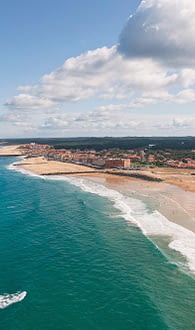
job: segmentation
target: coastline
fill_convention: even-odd
[[[185,259],[177,264],[185,271],[189,271],[195,274],[195,210],[194,201],[195,193],[186,191],[173,185],[162,182],[148,181],[130,177],[116,176],[112,174],[91,172],[92,173],[84,172],[83,165],[80,172],[76,170],[77,175],[74,175],[75,167],[80,166],[74,164],[48,161],[41,157],[40,158],[24,159],[21,161],[10,165],[8,168],[14,170],[27,174],[50,180],[63,180],[78,187],[83,191],[97,195],[106,198],[112,202],[114,207],[119,210],[119,217],[122,217],[132,225],[140,228],[143,233],[161,252],[166,254],[168,259],[172,256],[171,250],[179,252]],[[66,175],[62,172],[59,176],[59,166],[70,166],[75,165],[72,174]],[[50,175],[43,175],[45,167],[50,169]]]
[[[134,179],[134,178],[138,181],[142,181],[161,182],[173,185],[178,187],[186,191],[190,191],[195,193],[195,169],[176,168],[170,167],[162,167],[146,168],[138,170],[134,170],[132,169],[127,171],[114,169],[98,169],[87,166],[87,165],[71,163],[63,162],[52,160],[48,160],[43,157],[35,157],[31,158],[25,158],[25,160],[17,165],[22,167],[27,170],[31,171],[39,175],[59,175],[63,174],[67,175],[71,174],[78,175],[82,174],[85,175],[97,173],[106,173],[112,176],[126,177],[128,179]],[[3,146],[0,150],[0,157],[17,156],[26,156],[22,149],[22,145],[12,145],[10,146]]]
[[[69,163],[64,163],[57,161],[49,161],[42,157],[38,157],[36,158],[28,158],[24,159],[19,162],[14,164],[14,167],[19,170],[24,170],[38,175],[61,176],[84,178],[92,182],[98,183],[110,189],[112,189],[126,196],[142,199],[154,203],[157,210],[169,220],[195,233],[195,207],[194,202],[195,198],[195,194],[192,189],[188,190],[183,189],[183,185],[179,186],[165,181],[159,182],[144,180],[139,178],[109,174],[86,166]],[[185,179],[188,175],[183,174]],[[172,175],[173,172],[168,169]],[[162,176],[162,169],[161,171],[160,170]]]
[[[53,160],[47,160],[43,157],[38,157],[34,158],[25,158],[21,161],[14,164],[15,167],[24,169],[25,170],[32,172],[38,175],[45,175],[43,176],[52,175],[69,175],[87,173],[87,174],[97,172],[96,169],[81,165],[74,164],[70,163],[66,163]]]
[[[163,182],[153,182],[131,178],[122,177],[118,177],[113,175],[103,174],[94,174],[89,175],[83,175],[79,177],[84,178],[103,185],[110,189],[116,190],[117,191],[125,196],[140,199],[153,205],[153,207],[157,210],[170,221],[187,229],[195,233],[195,207],[194,203],[195,197],[195,193],[190,191],[186,191],[181,188],[174,185]]]
[[[21,145],[11,145],[9,146],[2,146],[0,149],[0,157],[5,157],[16,156],[20,156],[22,155],[22,151],[20,149]]]

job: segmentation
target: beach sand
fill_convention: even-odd
[[[190,169],[170,168],[161,168],[157,167],[155,168],[150,170],[153,174],[154,175],[160,176],[164,182],[175,185],[187,191],[195,192],[195,169]]]
[[[51,175],[68,174],[79,173],[77,174],[93,172],[96,171],[92,168],[85,166],[69,163],[67,163],[56,161],[51,160],[49,161],[43,157],[37,157],[35,158],[26,158],[24,159],[20,162],[15,164],[16,167],[21,168],[39,175]]]
[[[18,156],[22,155],[22,151],[19,149],[20,145],[13,145],[9,146],[4,146],[1,148],[0,149],[0,156]]]
[[[163,178],[164,182],[153,182],[135,178],[119,176],[105,173],[99,171],[99,173],[93,169],[85,166],[68,163],[64,163],[56,161],[49,161],[42,157],[36,158],[28,158],[24,159],[19,163],[14,166],[30,171],[39,175],[63,174],[67,173],[91,180],[106,186],[107,187],[116,190],[125,195],[144,200],[153,204],[153,207],[159,211],[171,221],[176,223],[194,232],[195,232],[195,185],[195,176],[190,175],[192,171],[184,170],[168,169],[152,169],[152,173],[159,175]]]
[[[194,232],[195,234],[195,193],[190,191],[186,191],[179,187],[165,182],[153,182],[132,178],[120,177],[112,175],[104,174],[93,174],[81,176],[93,181],[104,185],[108,188],[113,189],[118,191],[124,195],[143,200],[147,202],[148,201],[152,204],[154,209],[156,209],[168,219],[173,222],[186,228]]]

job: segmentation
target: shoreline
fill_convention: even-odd
[[[99,169],[87,166],[87,165],[71,163],[63,162],[52,160],[48,160],[43,157],[35,157],[33,158],[24,158],[24,161],[17,164],[17,166],[20,166],[35,173],[39,175],[78,175],[81,173],[85,174],[96,173],[100,173],[107,174],[111,176],[117,176],[122,178],[133,179],[150,182],[157,182],[158,184],[165,183],[176,186],[186,191],[195,192],[195,170],[190,169],[160,168],[148,168],[143,170],[139,170],[121,171],[113,169]],[[3,154],[0,150],[0,157],[9,156],[20,156],[23,154]]]
[[[190,191],[195,193],[195,169],[188,169],[168,167],[162,167],[146,168],[138,170],[132,170],[134,169],[123,171],[125,170],[109,169],[99,169],[91,167],[87,165],[63,162],[52,160],[48,160],[40,155],[39,157],[29,158],[25,158],[25,160],[18,165],[37,174],[46,175],[78,175],[82,172],[83,174],[98,173],[105,173],[116,176],[130,178],[136,178],[136,180],[148,181],[155,182],[161,182],[173,185],[178,187],[186,191]],[[22,149],[22,145],[12,145],[10,146],[3,146],[0,150],[0,157],[22,156],[25,157],[25,155]]]
[[[20,145],[11,145],[9,146],[2,146],[0,149],[0,157],[4,157],[21,156],[22,154],[21,150],[19,148],[22,146]]]
[[[195,197],[195,193],[189,190],[187,191],[176,185],[168,183],[165,181],[160,182],[156,181],[145,180],[140,177],[121,176],[105,172],[105,171],[93,169],[86,166],[69,163],[64,163],[57,161],[49,161],[42,157],[35,158],[28,158],[24,159],[19,162],[14,164],[14,168],[28,171],[37,175],[48,176],[55,176],[84,178],[93,182],[99,183],[106,187],[117,191],[125,196],[128,196],[136,198],[141,198],[147,202],[148,201],[155,204],[157,210],[169,220],[174,223],[179,225],[195,233],[195,207],[194,203]]]
[[[116,190],[117,191],[125,196],[130,197],[144,201],[146,203],[148,202],[152,204],[154,208],[158,211],[170,221],[187,229],[195,233],[195,207],[194,203],[195,197],[195,192],[186,191],[174,185],[169,184],[164,182],[150,182],[142,180],[138,180],[133,178],[123,178],[122,181],[119,177],[112,175],[102,174],[94,175],[89,176],[85,175],[80,176],[80,178],[86,178],[89,180],[103,185],[110,189]]]
[[[195,175],[195,171],[183,169],[165,168],[156,168],[139,171],[134,171],[121,173],[117,170],[101,170],[78,164],[68,163],[52,160],[48,160],[43,157],[34,157],[32,158],[25,158],[12,165],[17,169],[22,169],[33,174],[45,176],[65,176],[82,177],[95,182],[100,183],[108,188],[113,189],[127,196],[137,196],[156,204],[157,210],[171,221],[195,233],[195,207],[194,203],[195,197]],[[0,153],[0,157],[7,157],[11,154],[13,156],[20,156],[23,154],[18,152],[20,146],[10,146],[1,148]]]
[[[167,254],[167,258],[171,257],[173,252],[169,252],[168,248],[179,253],[184,257],[183,262],[179,262],[178,266],[185,271],[195,274],[195,208],[194,201],[195,193],[191,192],[187,192],[175,186],[162,182],[155,182],[140,180],[133,178],[117,176],[111,174],[90,172],[92,173],[86,173],[82,171],[77,175],[56,175],[53,172],[50,176],[40,174],[32,170],[32,163],[29,169],[29,164],[22,165],[22,162],[26,162],[26,158],[22,161],[11,165],[8,167],[13,170],[20,171],[25,174],[38,176],[50,180],[64,180],[78,187],[84,191],[93,194],[98,195],[111,201],[114,208],[121,212],[117,215],[123,218],[132,225],[138,227],[147,238],[159,249],[163,251]],[[44,158],[36,164],[37,159],[32,160],[37,171],[37,166],[42,166],[42,161],[45,162]],[[69,166],[74,164],[68,164]]]
[[[37,157],[35,158],[25,158],[21,161],[14,164],[13,165],[18,168],[22,168],[23,169],[34,173],[38,175],[48,176],[55,175],[64,175],[85,174],[95,173],[100,172],[95,169],[87,166],[70,163],[61,162],[53,160],[48,160],[43,157]]]

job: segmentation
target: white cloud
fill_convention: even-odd
[[[188,67],[195,64],[195,60],[194,56],[195,52],[195,3],[191,0],[179,0],[175,1],[165,0],[146,0],[141,2],[135,14],[130,17],[126,25],[122,31],[119,40],[119,50],[128,57],[132,57],[153,58],[173,67],[182,66]]]
[[[19,109],[5,114],[0,119],[0,126],[2,135],[7,124],[9,128],[13,127],[15,133],[19,136],[22,132],[24,136],[32,136],[36,134],[38,136],[65,136],[107,136],[126,136],[131,135],[135,136],[146,135],[150,136],[153,135],[193,135],[195,130],[195,116],[181,115],[163,114],[158,113],[148,115],[147,112],[138,111],[136,112],[126,111],[125,103],[121,108],[112,108],[111,106],[107,108],[96,109],[92,111],[82,112],[71,112],[67,113],[57,109],[54,113],[37,112],[33,112],[28,116],[26,116],[26,112],[21,112]],[[145,101],[143,99],[140,103]]]
[[[180,91],[174,98],[175,103],[181,104],[185,104],[194,102],[195,100],[195,90],[191,89],[187,89]]]
[[[62,117],[64,116],[58,116],[56,117],[50,117],[45,120],[41,125],[41,128],[48,129],[63,129],[71,127],[69,125],[69,121],[67,121],[67,120]]]
[[[95,111],[83,113],[78,113],[67,116],[64,114],[60,114],[56,117],[49,116],[39,127],[40,131],[44,131],[47,136],[56,135],[58,132],[58,136],[81,136],[82,134],[86,136],[106,136],[110,135],[115,136],[133,135],[135,136],[146,135],[150,136],[152,135],[156,136],[161,135],[193,135],[195,128],[195,116],[173,116],[170,114],[169,116],[163,115],[153,115],[148,118],[147,113],[144,117],[142,114],[133,114],[129,112],[125,112],[117,111],[112,113],[110,117],[110,111]]]
[[[136,120],[131,118],[130,114],[127,114],[121,117],[121,112],[115,112],[111,118],[109,111],[100,112],[102,111],[93,111],[91,112],[81,113],[77,113],[73,115],[67,116],[60,114],[56,117],[49,117],[42,123],[41,128],[43,128],[50,131],[54,130],[62,132],[73,132],[77,134],[81,131],[87,133],[87,135],[92,135],[102,131],[109,133],[111,132],[117,135],[117,130],[123,130],[136,129],[140,124],[140,120]]]
[[[189,68],[188,68],[181,70],[178,74],[177,83],[182,86],[186,88],[193,86],[195,83],[195,69]]]
[[[114,104],[110,104],[102,106],[99,107],[98,110],[103,111],[110,111],[110,113],[113,111],[118,111],[135,109],[142,108],[149,105],[160,104],[189,104],[195,101],[195,90],[191,89],[184,89],[176,93],[172,94],[165,90],[160,90],[156,91],[156,90],[144,92],[141,97],[133,98],[130,102],[126,103]]]
[[[120,36],[119,45],[110,48],[104,47],[89,51],[76,57],[68,58],[62,66],[41,78],[38,84],[34,85],[18,86],[18,94],[6,102],[7,113],[0,117],[2,122],[8,122],[15,126],[28,127],[32,129],[47,132],[51,132],[62,135],[66,132],[82,135],[90,134],[95,135],[105,132],[116,135],[124,130],[125,134],[134,134],[131,132],[155,132],[155,127],[159,130],[167,126],[167,131],[180,128],[187,130],[187,126],[178,126],[180,121],[168,120],[163,119],[162,127],[156,116],[156,122],[148,124],[148,119],[136,118],[132,116],[132,110],[147,108],[156,104],[164,105],[165,113],[168,105],[173,104],[180,106],[191,103],[195,101],[195,56],[195,4],[190,0],[147,0],[142,2],[134,15],[130,17]],[[83,109],[83,113],[76,111],[71,112],[65,104],[73,103],[73,108],[76,102],[82,101],[92,99],[94,104],[90,111]],[[173,12],[176,13],[173,20]],[[98,107],[96,103],[98,99]]]
[[[160,123],[156,123],[155,127],[161,131],[162,130],[167,131],[165,132],[172,131],[177,133],[179,132],[189,132],[189,136],[195,129],[195,117],[185,117],[177,116],[179,117],[175,117],[170,120],[165,120]],[[185,134],[187,133],[183,133]]]
[[[5,105],[11,108],[17,109],[21,109],[23,110],[28,109],[26,110],[30,109],[34,110],[42,108],[49,108],[54,107],[54,102],[51,100],[47,98],[42,98],[40,97],[27,94],[19,94],[19,95],[14,97],[11,99],[6,101]]]
[[[90,51],[77,57],[68,59],[63,66],[54,71],[49,74],[43,76],[39,85],[35,86],[23,86],[18,89],[24,93],[14,97],[5,104],[8,106],[19,108],[48,108],[61,103],[72,101],[72,102],[97,97],[101,99],[129,99],[137,92],[151,91],[168,88],[178,82],[178,75],[174,72],[169,74],[158,64],[149,59],[138,60],[126,59],[117,52],[116,47],[108,48],[104,47],[93,51]]]

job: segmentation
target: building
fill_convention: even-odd
[[[111,159],[106,159],[105,162],[105,168],[129,168],[131,164],[131,163],[130,159],[115,159],[109,158]]]
[[[149,154],[147,158],[147,162],[150,163],[154,163],[155,161],[155,156],[153,154]]]

